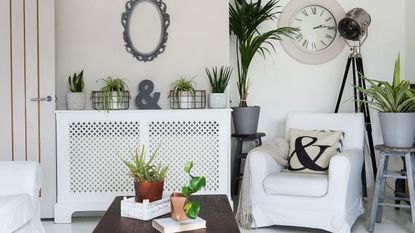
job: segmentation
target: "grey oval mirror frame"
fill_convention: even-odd
[[[126,3],[125,7],[126,11],[122,15],[121,22],[124,28],[123,36],[125,43],[126,50],[134,56],[137,60],[146,62],[154,60],[157,56],[165,51],[168,36],[167,29],[170,24],[170,16],[166,12],[167,7],[165,3],[161,0],[131,0]],[[147,2],[152,4],[157,10],[159,12],[161,24],[161,29],[159,42],[152,52],[146,53],[138,51],[132,42],[130,34],[130,20],[136,6],[143,2]]]

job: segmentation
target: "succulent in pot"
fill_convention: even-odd
[[[369,100],[360,100],[361,103],[367,103],[369,107],[379,111],[379,117],[382,133],[382,135],[385,146],[402,148],[414,146],[413,145],[415,134],[415,97],[414,90],[410,88],[410,81],[400,79],[400,58],[399,54],[395,62],[395,66],[393,78],[393,82],[370,79],[366,77],[361,77],[371,85],[365,89],[355,85],[354,86],[357,90],[367,96]]]
[[[218,71],[218,67],[212,67],[211,69],[205,68],[206,74],[209,80],[210,86],[211,84],[212,91],[209,95],[209,104],[210,108],[217,109],[222,109],[227,107],[228,100],[227,95],[225,92],[232,74],[232,68],[230,67],[222,66]]]
[[[179,221],[183,221],[189,218],[194,220],[199,214],[201,206],[199,202],[190,200],[191,199],[191,195],[197,192],[202,188],[206,186],[206,178],[203,176],[194,176],[190,173],[193,167],[193,162],[191,161],[185,165],[184,172],[189,175],[190,180],[188,184],[182,187],[181,193],[173,193],[171,197],[171,206],[172,210],[171,215],[172,219]]]
[[[70,91],[67,95],[67,106],[68,110],[84,110],[86,106],[86,96],[84,92],[84,88],[85,86],[83,78],[83,75],[84,71],[82,71],[78,74],[74,73],[72,77],[70,75],[68,79],[68,80]]]
[[[257,130],[258,121],[260,110],[259,106],[248,106],[247,102],[249,82],[249,78],[248,74],[251,63],[256,54],[260,55],[265,59],[267,54],[271,54],[271,50],[275,52],[274,41],[282,40],[283,36],[292,37],[299,30],[289,27],[283,27],[270,30],[262,30],[261,27],[265,24],[276,19],[281,12],[278,5],[279,0],[271,0],[262,5],[263,1],[241,0],[233,0],[229,5],[229,21],[230,33],[235,35],[236,41],[235,45],[236,49],[238,78],[237,85],[240,98],[239,107],[233,107],[232,115],[236,134],[254,134]]]
[[[146,154],[144,144],[140,152],[136,149],[135,153],[131,153],[131,160],[121,159],[124,164],[130,169],[129,175],[134,179],[135,195],[135,202],[141,202],[145,199],[147,199],[151,202],[153,201],[160,200],[162,196],[164,184],[164,180],[167,174],[168,170],[168,166],[163,166],[161,162],[155,165],[155,161],[158,151],[159,151],[159,147],[153,152],[148,161],[145,161]]]
[[[196,83],[192,80],[196,77],[189,79],[185,76],[181,76],[179,79],[171,83],[170,86],[172,90],[172,95],[174,95],[169,97],[172,98],[176,98],[177,101],[179,105],[179,108],[184,109],[186,109],[193,108],[195,104],[194,95],[195,97],[195,89]]]
[[[128,108],[128,102],[130,97],[127,84],[125,80],[118,78],[113,78],[109,77],[106,79],[102,79],[97,81],[103,81],[104,85],[101,89],[101,96],[98,97],[99,101],[102,105],[97,106],[100,109],[108,110],[112,110],[123,109]]]

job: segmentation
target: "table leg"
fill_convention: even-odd
[[[407,173],[407,178],[409,191],[410,203],[411,209],[412,223],[415,224],[415,191],[414,186],[413,167],[413,161],[411,153],[406,153],[405,156],[406,169]]]
[[[232,192],[233,196],[234,196],[238,195],[239,187],[239,179],[240,173],[241,157],[243,144],[243,140],[238,138],[237,141],[237,145],[234,158],[233,169],[233,174],[231,183],[232,185]]]
[[[389,155],[388,157],[385,153],[385,159],[383,171],[380,185],[379,196],[379,203],[383,203],[384,201],[385,192],[386,180],[388,178],[383,177],[387,172],[388,171]],[[380,223],[382,219],[383,209],[383,207],[382,206],[378,206],[376,221],[378,223]]]
[[[374,192],[372,205],[370,218],[369,221],[368,231],[371,232],[375,231],[374,230],[376,217],[379,203],[379,193],[381,182],[383,172],[384,174],[385,158],[385,153],[381,152],[380,156],[379,169],[378,167],[375,185],[375,190]]]

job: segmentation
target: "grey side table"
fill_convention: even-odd
[[[382,216],[382,207],[389,207],[410,208],[411,210],[412,221],[415,225],[415,200],[414,177],[414,157],[415,147],[409,148],[395,148],[387,147],[383,145],[377,145],[375,149],[380,151],[380,158],[379,167],[377,172],[375,188],[371,212],[368,229],[369,232],[374,232],[375,222],[381,222]],[[404,198],[391,196],[385,196],[385,184],[387,178],[396,178],[407,179],[408,183],[409,193],[409,197],[410,205],[402,204],[386,203],[385,200],[403,200],[408,201],[408,198]],[[404,158],[406,168],[406,172],[388,170],[388,163],[390,157],[399,157]]]

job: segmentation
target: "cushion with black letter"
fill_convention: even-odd
[[[328,131],[308,130],[290,129],[289,132],[290,146],[288,171],[319,173],[327,173],[331,157],[341,150],[342,131]]]

